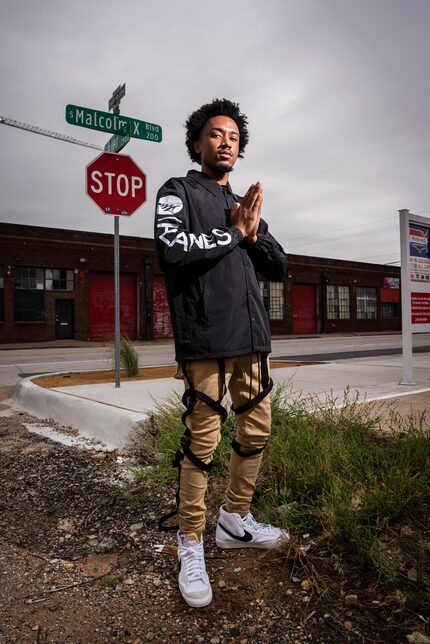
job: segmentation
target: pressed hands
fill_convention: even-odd
[[[244,237],[244,241],[249,244],[254,244],[257,240],[257,232],[260,221],[262,202],[262,195],[263,189],[260,181],[251,185],[240,204],[236,203],[230,210],[231,218],[231,225],[239,229]]]

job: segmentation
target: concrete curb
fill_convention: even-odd
[[[110,449],[120,449],[126,447],[131,432],[144,424],[148,417],[146,413],[139,413],[107,405],[38,386],[31,381],[36,375],[23,379],[17,383],[13,399],[13,406],[43,420],[51,419],[64,426],[68,426],[79,431],[81,435],[93,439],[99,440]]]

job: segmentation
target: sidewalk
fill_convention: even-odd
[[[111,346],[112,341],[90,341],[70,339],[71,340],[55,340],[17,343],[19,342],[0,343],[0,350],[15,350],[61,348],[103,347]],[[376,331],[366,332],[362,332],[352,332],[309,334],[272,335],[272,340],[284,340],[311,339],[333,337],[359,337],[385,335],[401,335],[401,331]],[[132,345],[139,346],[169,344],[173,345],[173,338],[166,339],[146,340],[133,340]]]
[[[16,408],[27,412],[41,419],[51,419],[63,425],[76,429],[83,436],[102,441],[110,449],[125,447],[131,430],[144,424],[149,414],[170,397],[183,392],[183,382],[171,378],[122,382],[120,388],[115,388],[114,383],[74,386],[45,389],[33,383],[31,377],[22,380],[17,384],[12,404]],[[416,411],[430,409],[430,355],[423,353],[414,356],[414,385],[400,385],[402,358],[398,355],[349,359],[287,368],[272,368],[272,376],[275,383],[285,383],[290,396],[313,396],[324,402],[328,396],[336,399],[341,406],[346,388],[361,401],[394,400],[406,413],[410,412],[411,404]]]

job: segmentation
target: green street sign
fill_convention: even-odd
[[[114,114],[110,112],[106,112],[69,104],[67,105],[65,114],[66,120],[69,124],[111,133],[123,135],[127,131],[128,136],[145,140],[157,142],[161,142],[162,138],[162,130],[161,126],[121,115]]]
[[[126,134],[122,135],[113,135],[109,140],[104,147],[104,150],[108,152],[116,153],[123,149],[130,141],[130,137]]]

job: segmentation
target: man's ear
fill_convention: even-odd
[[[199,141],[195,141],[193,144],[194,151],[198,154],[200,154],[201,150],[200,147],[200,143]]]

